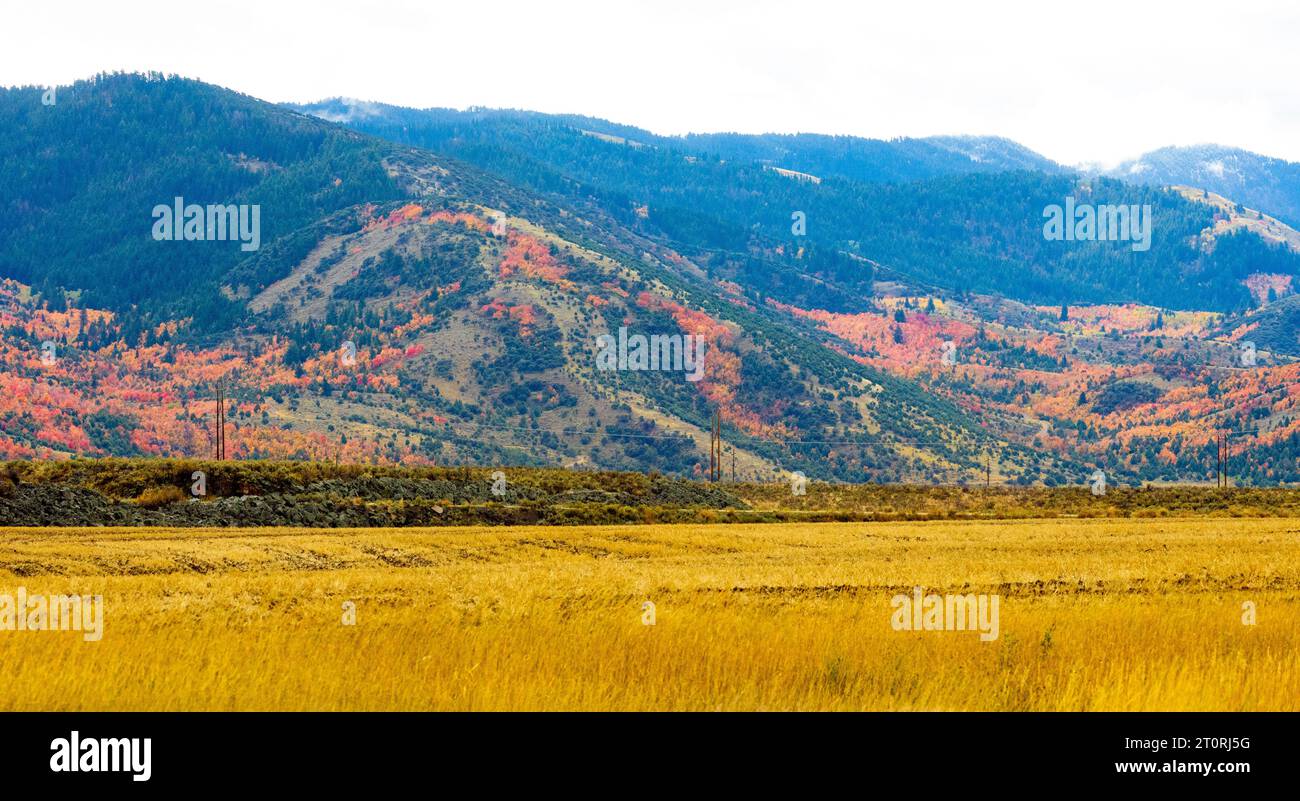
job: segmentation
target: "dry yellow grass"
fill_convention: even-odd
[[[1300,521],[1293,519],[1004,521],[1000,522],[339,530],[226,530],[0,529],[0,592],[103,594],[106,608],[103,639],[87,643],[75,632],[0,632],[0,710],[689,709],[1300,710]],[[894,632],[889,598],[915,585],[936,591],[1000,594],[1000,639],[985,643],[973,632]],[[1244,601],[1257,604],[1258,625],[1242,625]],[[342,626],[343,602],[356,602],[356,625]],[[641,604],[656,604],[656,625],[643,626]]]

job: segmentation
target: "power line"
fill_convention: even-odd
[[[677,440],[692,438],[689,433],[663,435],[635,434],[599,429],[589,429],[502,426],[475,422],[455,423],[450,422],[438,424],[448,428],[469,428],[528,433],[547,433],[559,435],[582,435],[655,440]],[[920,447],[927,446],[951,446],[961,444],[948,440],[870,439],[864,440],[821,440],[785,439],[747,436],[745,441],[781,444],[789,446],[808,445],[840,446],[857,445],[899,445]]]

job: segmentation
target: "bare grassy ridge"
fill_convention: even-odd
[[[0,592],[103,594],[106,607],[103,640],[85,643],[76,632],[0,632],[0,709],[325,710],[348,709],[687,709],[1300,710],[1300,517],[1238,520],[1058,520],[894,523],[318,530],[0,529]],[[1000,637],[985,643],[973,632],[897,632],[890,627],[890,597],[918,585],[931,592],[993,592],[1001,596]],[[1258,625],[1242,625],[1242,603],[1256,604]],[[344,601],[356,603],[356,625],[341,625]],[[656,625],[642,625],[642,603],[656,604]]]

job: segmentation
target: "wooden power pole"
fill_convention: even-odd
[[[216,414],[215,449],[216,461],[224,460],[225,456],[225,424],[224,401],[224,386],[219,383],[217,391]]]

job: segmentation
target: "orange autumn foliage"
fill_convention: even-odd
[[[507,234],[508,245],[499,267],[499,273],[502,278],[509,278],[517,273],[527,277],[552,283],[571,291],[576,289],[575,285],[565,277],[569,272],[569,268],[557,261],[546,245],[536,238],[518,231],[510,230]]]

